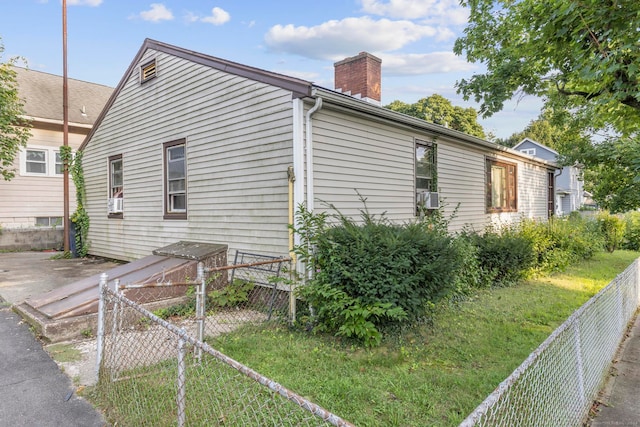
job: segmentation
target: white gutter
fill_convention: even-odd
[[[306,207],[309,212],[313,214],[314,208],[314,188],[313,181],[314,183],[313,166],[313,140],[311,116],[322,107],[322,98],[318,96],[316,99],[315,105],[307,112],[306,117],[306,157],[307,175],[306,179],[307,183],[307,202]]]

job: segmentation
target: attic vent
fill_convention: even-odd
[[[156,77],[156,63],[155,58],[154,60],[142,66],[140,70],[140,82],[143,83],[155,77]]]

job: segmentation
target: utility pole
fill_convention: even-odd
[[[68,148],[68,88],[67,65],[67,15],[66,0],[62,0],[62,16],[63,38],[63,146]],[[64,230],[64,250],[66,254],[70,249],[69,199],[69,179],[68,162],[64,161],[63,165],[64,207],[64,214],[63,218]]]

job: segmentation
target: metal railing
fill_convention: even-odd
[[[640,260],[636,260],[622,273],[581,307],[559,327],[482,403],[459,426],[582,426],[609,370],[616,352],[628,326],[640,304]]]
[[[96,402],[103,409],[108,420],[116,425],[142,425],[165,426],[205,425],[316,426],[322,425],[351,426],[348,422],[216,350],[203,341],[203,337],[230,332],[249,323],[284,320],[288,301],[287,286],[272,278],[255,276],[271,274],[268,262],[258,261],[254,263],[211,269],[215,280],[205,280],[199,268],[198,279],[191,283],[173,285],[187,285],[196,287],[196,315],[190,321],[173,324],[157,316],[139,304],[127,298],[125,292],[140,292],[139,287],[109,283],[106,274],[101,277],[98,322],[98,344]],[[235,285],[226,279],[233,268],[237,269],[233,275],[242,282]],[[263,285],[245,283],[252,278]],[[157,283],[154,290],[162,289],[163,284]],[[225,272],[223,280],[219,280],[219,272]],[[210,304],[205,313],[204,300]]]

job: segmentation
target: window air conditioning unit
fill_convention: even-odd
[[[438,209],[440,208],[439,199],[439,193],[437,192],[424,192],[423,195],[424,201],[424,205],[425,209],[429,209],[431,210]]]
[[[122,213],[123,211],[123,198],[109,198],[108,201],[108,213],[112,214],[113,213]]]

